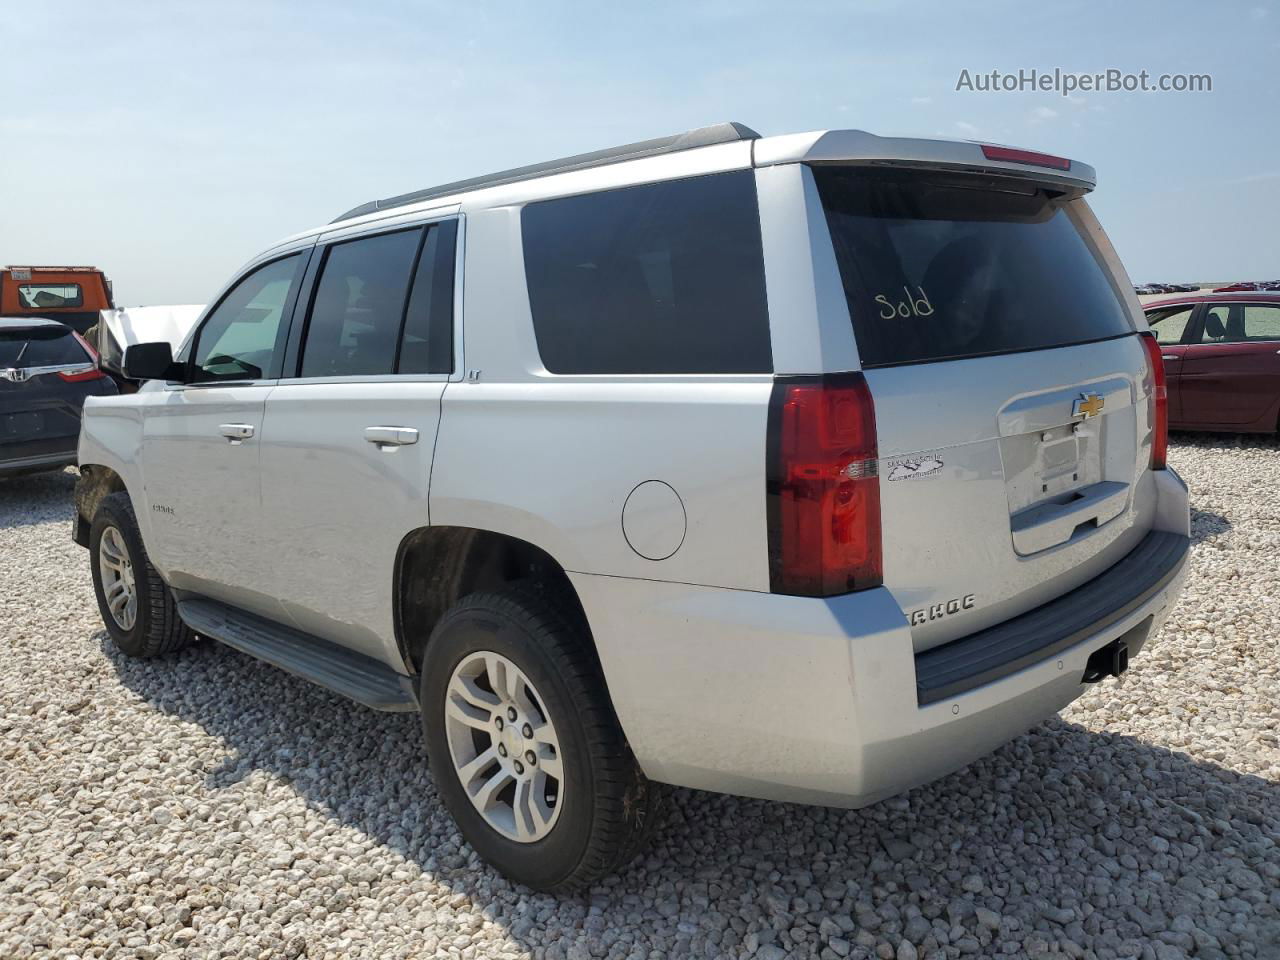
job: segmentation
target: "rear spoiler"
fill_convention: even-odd
[[[907,167],[1010,176],[1063,187],[1074,192],[1089,192],[1097,185],[1095,168],[1081,162],[1016,148],[972,141],[882,137],[861,130],[839,130],[772,137],[756,141],[754,152],[755,166],[764,166],[787,163],[830,164]]]

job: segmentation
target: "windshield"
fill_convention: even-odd
[[[1075,344],[1125,335],[1134,332],[1120,289],[1091,237],[1092,216],[1082,199],[1064,200],[1039,187],[986,177],[816,166],[813,172],[821,195],[864,367],[951,359]]]

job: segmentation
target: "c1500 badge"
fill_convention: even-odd
[[[889,459],[888,481],[921,479],[937,476],[945,464],[941,459],[933,455],[927,455],[920,457]]]

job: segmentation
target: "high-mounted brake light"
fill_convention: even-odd
[[[881,514],[874,407],[869,388],[861,372],[813,377],[779,377],[775,382],[770,407],[768,434],[768,499],[770,582],[771,592],[809,596],[832,596],[882,584]]]
[[[1029,165],[1046,167],[1066,171],[1070,170],[1071,163],[1069,159],[1027,150],[984,144],[981,148],[985,158],[989,160],[1018,163]]]
[[[1166,375],[1160,346],[1154,334],[1148,331],[1141,334],[1140,338],[1146,351],[1147,366],[1152,385],[1150,422],[1152,433],[1152,443],[1150,465],[1151,469],[1165,469],[1167,464],[1168,416],[1168,399]]]

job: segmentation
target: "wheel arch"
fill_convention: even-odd
[[[80,475],[75,486],[73,496],[76,513],[73,536],[76,543],[87,548],[89,544],[89,530],[98,507],[104,497],[117,492],[129,492],[124,478],[111,467],[101,464],[80,464],[79,471]],[[138,505],[133,503],[136,514]]]
[[[419,671],[428,640],[437,620],[461,599],[476,592],[499,589],[521,582],[534,582],[565,608],[570,616],[581,618],[588,637],[592,636],[583,606],[565,568],[548,551],[526,540],[487,529],[457,526],[424,526],[409,532],[400,542],[394,567],[393,612],[396,642],[406,667]],[[592,652],[597,656],[592,638]]]

